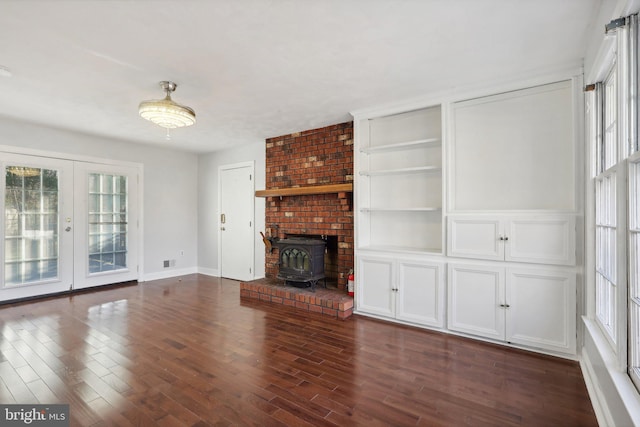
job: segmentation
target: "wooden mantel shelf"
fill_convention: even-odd
[[[345,184],[338,184],[314,186],[281,188],[280,189],[260,190],[255,192],[255,197],[273,197],[310,195],[319,194],[349,192],[353,191],[353,183],[349,183]]]

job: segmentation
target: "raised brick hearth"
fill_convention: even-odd
[[[348,192],[289,196],[271,196],[266,199],[266,215],[265,220],[267,236],[281,239],[292,236],[324,237],[327,242],[327,254],[325,258],[325,276],[343,292],[346,288],[348,271],[354,267],[352,193]],[[266,190],[319,186],[337,184],[349,184],[353,182],[353,122],[348,122],[330,126],[267,139],[266,144]],[[272,279],[277,276],[279,255],[278,248],[266,252],[265,267],[266,277]]]
[[[284,286],[281,280],[269,279],[260,279],[252,282],[240,282],[240,292],[241,298],[251,298],[271,303],[294,307],[300,310],[318,313],[328,316],[340,319],[345,319],[351,316],[353,312],[353,298],[349,296],[342,291],[333,289],[327,289],[319,286],[314,293],[308,288],[299,288],[292,286]]]

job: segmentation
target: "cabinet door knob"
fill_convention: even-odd
[[[504,239],[506,241],[510,240],[509,239],[508,236],[505,236]]]
[[[499,236],[499,240],[502,241],[506,239],[502,236]]]

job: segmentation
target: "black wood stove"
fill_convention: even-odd
[[[309,284],[314,292],[318,281],[325,278],[324,271],[324,257],[326,241],[325,240],[300,237],[288,237],[277,242],[276,244],[279,249],[279,273],[277,278],[284,280],[286,285],[290,282],[295,283],[301,283],[309,287]]]

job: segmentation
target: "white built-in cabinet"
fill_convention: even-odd
[[[575,217],[571,215],[537,215],[523,216],[471,215],[459,216],[454,215],[447,218],[447,255],[454,257],[509,261],[530,263],[564,265],[575,265]]]
[[[362,276],[356,291],[358,309],[370,314],[411,323],[435,327],[444,327],[444,295],[445,289],[444,278],[444,263],[406,260],[389,257],[364,255],[358,258],[358,271]]]
[[[542,349],[548,351],[574,354],[576,347],[575,320],[576,295],[575,274],[567,270],[543,268],[504,267],[493,265],[449,263],[448,268],[448,326],[450,330],[520,345]]]
[[[356,119],[355,163],[356,265],[356,311],[360,313],[428,327],[443,328],[445,323],[445,300],[444,263],[432,260],[430,256],[442,254],[444,241],[443,226],[442,113],[439,105],[402,112]]]
[[[576,354],[576,289],[582,261],[575,242],[582,241],[579,179],[575,107],[581,85],[577,78],[516,90],[495,91],[496,95],[483,96],[431,106],[366,110],[354,114],[354,195],[356,280],[355,313],[457,333],[570,357]]]

